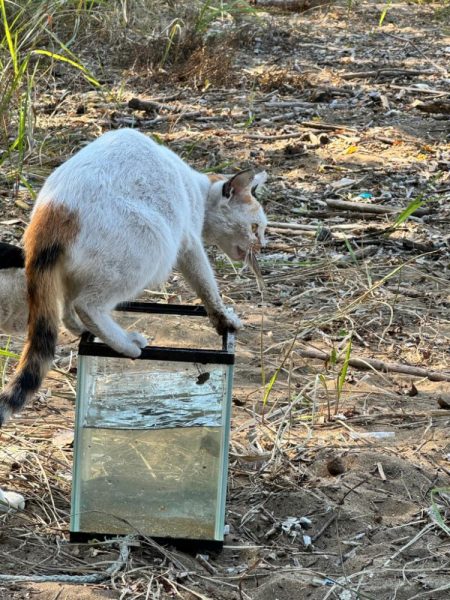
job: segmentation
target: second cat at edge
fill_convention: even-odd
[[[193,169],[172,151],[135,130],[124,129],[106,133],[71,157],[49,176],[39,194],[24,236],[29,311],[28,336],[17,370],[0,396],[0,426],[9,415],[18,411],[40,386],[54,356],[59,323],[59,303],[63,304],[63,323],[76,336],[88,330],[118,352],[130,357],[138,357],[148,341],[138,332],[125,332],[112,318],[111,311],[119,303],[137,297],[145,287],[155,287],[166,281],[175,265],[202,301],[212,323],[219,333],[240,328],[239,319],[223,305],[203,243],[216,245],[234,260],[243,260],[250,252],[258,252],[263,243],[267,220],[262,208],[254,196],[256,188],[265,182],[266,174],[243,171],[230,178],[218,175],[207,176]]]

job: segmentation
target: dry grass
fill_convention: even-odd
[[[34,159],[36,146],[45,153],[48,139],[37,134],[32,104],[41,90],[56,88],[64,81],[72,90],[85,91],[98,87],[107,98],[115,86],[120,69],[148,69],[147,77],[167,79],[167,69],[177,65],[179,70],[172,73],[181,80],[201,86],[231,79],[232,52],[222,52],[228,44],[231,48],[238,38],[237,32],[247,29],[254,15],[248,4],[232,2],[225,6],[221,3],[204,0],[193,2],[169,2],[142,0],[107,2],[60,0],[44,3],[34,0],[18,3],[2,0],[0,18],[3,31],[0,52],[0,181],[18,192],[22,186],[33,192],[34,186],[33,178],[24,171],[24,164]],[[50,103],[46,110],[58,109]]]
[[[314,599],[378,598],[404,600],[446,597],[448,585],[448,451],[448,413],[438,401],[449,401],[450,384],[393,373],[352,368],[346,358],[377,359],[448,373],[450,326],[448,318],[448,170],[447,121],[416,113],[411,105],[418,92],[410,78],[347,84],[339,75],[360,66],[348,61],[350,47],[375,69],[380,56],[397,64],[406,59],[404,42],[378,34],[366,36],[368,18],[377,24],[378,8],[366,4],[345,28],[345,10],[315,18],[278,16],[271,24],[280,48],[274,52],[266,29],[254,55],[237,47],[233,69],[199,46],[183,66],[193,87],[156,77],[151,67],[145,74],[129,63],[126,71],[118,72],[116,58],[123,49],[140,47],[126,27],[117,47],[106,36],[97,58],[112,52],[103,74],[109,89],[94,90],[64,67],[59,75],[53,73],[35,101],[34,139],[40,141],[24,155],[24,173],[36,188],[53,167],[102,130],[133,123],[167,144],[200,169],[232,170],[252,165],[268,169],[272,177],[262,201],[272,221],[308,227],[270,227],[269,244],[260,261],[267,288],[261,298],[253,276],[215,255],[215,264],[224,298],[243,316],[246,326],[238,341],[227,521],[232,529],[222,556],[210,556],[207,562],[161,548],[145,538],[135,542],[122,568],[103,585],[120,598],[182,597],[290,600],[304,594]],[[62,336],[55,370],[32,406],[0,433],[2,451],[23,453],[11,461],[0,460],[2,484],[27,496],[26,512],[1,517],[3,574],[103,574],[119,557],[116,545],[76,546],[67,545],[73,418],[74,340]],[[332,210],[325,200],[336,197],[354,202],[362,191],[373,195],[369,202],[403,209],[424,192],[431,214],[412,218],[392,230],[396,215],[368,215]],[[33,199],[23,188],[18,196],[4,186],[1,229],[4,239],[20,239]],[[91,30],[80,27],[76,38],[78,58],[100,76],[88,57],[95,21]],[[140,94],[161,104],[151,116],[128,109],[127,99]],[[193,295],[179,279],[171,279],[162,298],[193,302]],[[425,8],[417,17],[427,39],[445,45]],[[8,600],[43,589],[30,584],[4,585]],[[410,5],[398,5],[394,14],[399,24],[412,28]],[[120,23],[120,2],[104,22],[105,35]],[[430,88],[445,93],[444,77],[437,73],[423,78]],[[326,352],[330,360],[305,359],[301,350],[314,348]],[[271,64],[280,59],[287,65],[261,73],[260,63]],[[374,90],[386,97],[393,113],[372,98]],[[311,75],[332,50],[335,62]],[[308,79],[294,69],[300,51]],[[289,523],[288,518],[308,517],[312,526]],[[345,177],[354,181],[345,188],[333,187]],[[375,253],[364,258],[357,252],[369,246]],[[422,67],[428,67],[426,55],[413,58]],[[223,76],[232,69],[235,79],[228,85]],[[305,105],[295,110],[281,102],[299,102]],[[100,3],[92,9],[97,19],[105,7]],[[20,350],[20,340],[12,340],[12,349]],[[445,68],[443,52],[436,60]]]

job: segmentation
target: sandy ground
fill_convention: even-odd
[[[449,318],[449,123],[448,112],[426,112],[421,105],[448,101],[450,44],[448,14],[440,6],[391,3],[382,29],[377,26],[383,5],[368,3],[299,13],[272,13],[232,56],[232,67],[223,72],[219,61],[190,74],[153,75],[147,71],[110,69],[111,87],[121,93],[110,97],[64,80],[38,98],[37,133],[48,140],[43,154],[30,156],[27,168],[37,185],[65,156],[107,129],[132,124],[162,140],[199,169],[267,168],[270,178],[261,200],[270,218],[269,243],[260,261],[267,289],[261,295],[251,273],[234,268],[216,252],[211,253],[224,297],[242,317],[246,327],[238,339],[226,522],[230,527],[223,552],[200,559],[171,549],[162,550],[147,540],[136,541],[123,568],[102,584],[0,582],[0,598],[50,600],[117,598],[217,598],[246,600],[351,599],[403,600],[448,598],[450,549],[448,534],[450,454],[447,432],[450,418]],[[102,573],[118,557],[117,545],[69,545],[68,534],[77,341],[62,332],[54,369],[31,406],[1,431],[1,485],[24,494],[27,502],[24,513],[0,517],[0,573],[38,575]],[[3,193],[1,230],[3,240],[20,240],[32,204],[25,189],[17,196]],[[148,300],[194,302],[194,296],[176,273],[162,292],[145,294]],[[156,99],[167,106],[152,115],[126,107],[130,98]],[[390,371],[392,363],[415,366],[442,375],[442,381]],[[383,360],[386,370],[343,368],[345,357]],[[399,214],[415,200],[423,200],[423,212],[393,226]],[[386,208],[380,215],[336,206],[336,200]],[[327,352],[327,362],[305,356],[312,349]],[[12,339],[11,348],[21,350],[21,339]]]

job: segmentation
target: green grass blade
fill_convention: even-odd
[[[379,23],[379,27],[382,27],[384,21],[388,11],[391,5],[392,0],[387,0],[384,8],[380,16]]]
[[[11,358],[19,360],[20,359],[20,355],[4,349],[0,349],[0,356],[8,358]]]
[[[344,242],[354,263],[356,263],[357,265],[358,262],[356,258],[355,253],[347,237],[345,235],[344,240]]]
[[[13,41],[7,18],[6,11],[5,2],[4,0],[0,0],[0,10],[4,29],[8,47],[13,64],[14,72],[16,76],[18,72],[18,59],[16,50],[16,46]]]
[[[347,345],[345,357],[344,362],[339,374],[338,379],[337,386],[338,398],[340,398],[343,388],[348,369],[351,354],[352,346],[352,338],[350,338]]]
[[[272,376],[264,392],[263,399],[263,405],[265,406],[268,400],[268,399],[273,387],[277,380],[282,365],[280,365]]]
[[[422,207],[425,202],[423,199],[423,195],[420,196],[411,201],[407,207],[400,213],[395,221],[393,227],[397,227],[406,221],[418,208]]]
[[[60,54],[55,53],[47,50],[41,49],[31,51],[31,55],[40,55],[47,56],[61,62],[64,62],[69,64],[82,72],[83,76],[92,84],[97,87],[101,85],[98,80],[94,78],[84,66],[72,59],[66,57]]]
[[[280,364],[272,376],[264,392],[263,399],[263,406],[265,406],[268,400],[270,394],[274,385],[278,378],[279,374],[283,368],[288,358],[293,350],[299,334],[300,330],[298,329],[295,334],[294,338]]]
[[[431,499],[432,505],[430,511],[437,525],[448,535],[450,535],[450,528],[445,522],[440,512],[439,508],[435,499],[436,496],[442,493],[450,494],[450,488],[435,488],[431,490]]]

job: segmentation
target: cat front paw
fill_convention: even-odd
[[[145,348],[148,344],[148,342],[146,338],[141,334],[137,332],[127,332],[127,334],[129,341],[136,345],[139,349]]]
[[[223,335],[227,331],[234,333],[235,332],[242,328],[242,324],[240,320],[234,312],[230,309],[225,309],[224,312],[218,312],[218,311],[210,313],[209,316],[212,324],[215,328],[219,335]]]

